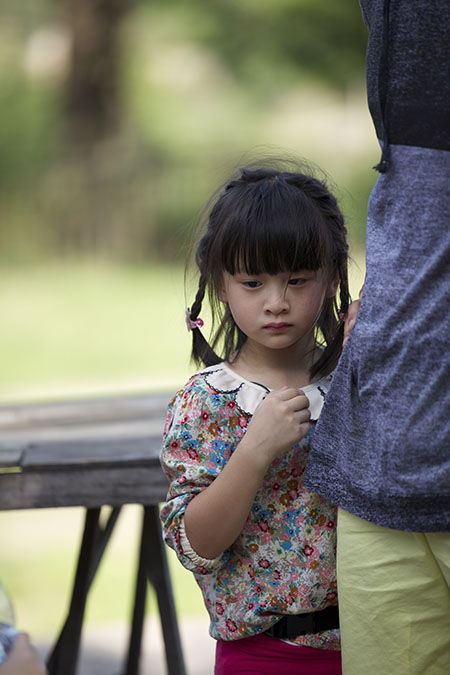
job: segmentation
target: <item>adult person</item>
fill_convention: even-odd
[[[361,0],[360,4],[369,32],[367,55],[367,86],[369,107],[382,149],[378,178],[368,204],[366,252],[366,276],[359,315],[340,360],[315,432],[305,484],[340,507],[338,518],[338,581],[344,674],[444,675],[450,671],[450,623],[449,600],[450,565],[449,346],[450,231],[448,215],[450,129],[448,51],[449,3],[432,0]]]

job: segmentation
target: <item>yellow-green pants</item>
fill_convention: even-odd
[[[450,533],[412,533],[381,527],[338,509],[338,583],[342,647],[343,675],[450,675]]]

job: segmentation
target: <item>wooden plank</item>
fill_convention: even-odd
[[[68,480],[68,471],[31,472],[0,474],[0,510],[35,508],[48,508],[72,506],[97,507],[107,504],[115,506],[131,503],[155,505],[165,500],[168,486],[166,478],[159,467],[137,467],[115,467],[106,469],[89,467],[72,471]]]
[[[78,468],[89,467],[137,466],[159,466],[159,455],[161,444],[161,436],[154,437],[126,438],[116,438],[87,441],[86,440],[60,441],[32,444],[25,449],[22,459],[21,465],[25,471],[34,470],[54,470],[63,469],[69,471]]]
[[[4,446],[0,446],[0,472],[3,468],[14,467],[20,467],[22,458],[26,445],[18,443],[20,444],[5,444]]]
[[[17,429],[55,426],[61,426],[67,424],[83,424],[91,422],[97,423],[108,420],[147,419],[158,417],[164,418],[170,394],[148,394],[135,396],[114,396],[97,399],[83,399],[52,403],[0,406],[0,430]]]
[[[158,462],[168,395],[147,395],[129,397],[118,397],[47,404],[8,406],[0,407],[0,509],[31,508],[79,505],[93,507],[105,504],[119,505],[127,503],[156,504],[166,498],[167,481]]]
[[[0,430],[0,449],[6,446],[25,444],[35,444],[58,441],[63,443],[77,440],[89,443],[95,440],[120,437],[129,438],[146,436],[151,437],[157,436],[161,438],[164,425],[164,419],[159,417],[154,419],[142,420],[133,420],[104,422],[97,424],[92,423],[84,425],[75,422],[65,426],[31,427],[5,430]]]

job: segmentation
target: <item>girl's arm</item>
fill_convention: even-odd
[[[186,534],[190,544],[196,553],[203,558],[213,559],[221,555],[237,538],[243,529],[255,497],[267,470],[273,460],[301,440],[310,428],[309,421],[308,399],[296,389],[285,388],[270,393],[261,403],[255,412],[245,435],[236,447],[227,464],[211,484],[194,497],[186,509],[184,520]]]

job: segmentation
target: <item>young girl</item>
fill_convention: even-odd
[[[210,633],[217,641],[215,675],[260,673],[292,674],[341,673],[335,567],[336,510],[329,502],[304,488],[303,477],[312,433],[341,350],[344,327],[342,319],[349,305],[346,230],[337,202],[324,183],[308,175],[261,166],[241,170],[217,197],[195,255],[200,274],[198,291],[186,321],[193,335],[193,358],[207,367],[194,375],[169,405],[161,461],[171,486],[161,514],[166,542],[174,548],[181,563],[195,574],[211,619]],[[206,292],[218,326],[210,345],[202,335],[201,307]]]

